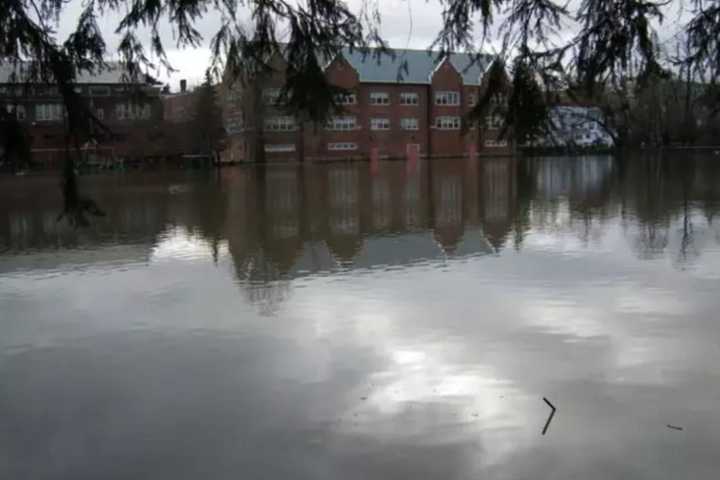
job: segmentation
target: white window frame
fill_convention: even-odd
[[[478,97],[476,93],[470,93],[468,96],[468,106],[473,107],[475,107],[476,106],[478,101]]]
[[[485,118],[485,128],[489,130],[497,130],[501,128],[503,124],[503,120],[501,116],[497,115],[487,115]]]
[[[439,91],[435,93],[435,105],[442,106],[459,106],[461,96],[459,91]]]
[[[358,144],[353,142],[335,142],[327,144],[327,151],[353,151],[358,149]]]
[[[329,119],[326,125],[326,130],[335,131],[349,131],[357,129],[357,120],[355,116],[334,116]]]
[[[391,126],[390,119],[385,117],[377,117],[375,118],[371,118],[370,125],[372,130],[377,131],[390,130]]]
[[[350,93],[348,94],[337,94],[335,97],[335,102],[339,105],[357,105],[357,95],[354,93]]]
[[[491,148],[505,148],[508,146],[508,142],[506,140],[486,139],[483,143],[484,147]]]
[[[291,116],[273,116],[265,119],[264,122],[264,130],[270,132],[289,132],[296,131],[297,129],[295,118]]]
[[[264,151],[267,153],[288,153],[295,152],[296,150],[295,144],[264,144]]]
[[[277,105],[279,101],[279,98],[281,94],[281,88],[265,88],[262,92],[262,100],[265,105]]]
[[[115,115],[118,120],[138,120],[142,119],[145,120],[150,118],[152,114],[150,104],[121,103],[115,104]]]
[[[369,97],[369,104],[376,106],[390,106],[390,94],[387,92],[370,92]]]
[[[408,117],[406,118],[401,118],[400,125],[402,130],[408,130],[412,131],[419,130],[419,119],[412,117]]]
[[[434,127],[439,130],[460,130],[462,124],[460,116],[437,116],[435,118]]]
[[[35,120],[43,122],[61,121],[64,115],[64,108],[62,104],[56,103],[50,104],[35,104]]]
[[[415,92],[400,92],[400,105],[409,106],[419,106],[419,94]]]

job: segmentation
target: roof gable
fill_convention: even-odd
[[[78,72],[74,84],[110,84],[145,83],[150,84],[154,83],[148,78],[143,78],[138,82],[128,81],[126,71],[117,63],[108,63],[108,67],[94,73],[90,73],[86,71]],[[8,62],[4,62],[0,64],[0,83],[24,83],[28,77],[28,67],[26,63],[21,63],[16,66]]]
[[[360,82],[371,83],[429,84],[433,73],[443,62],[448,60],[463,79],[463,84],[479,86],[484,73],[492,62],[492,57],[488,55],[476,55],[461,53],[453,53],[438,59],[438,52],[419,50],[398,49],[376,55],[372,52],[364,52],[357,50],[343,49],[343,56],[358,73]]]

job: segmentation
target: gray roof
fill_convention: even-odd
[[[355,50],[343,49],[343,56],[354,68],[358,72],[360,82],[400,83],[413,84],[429,84],[434,71],[444,59],[436,52],[425,50],[393,49],[391,54],[381,54],[380,56]],[[463,53],[451,53],[450,61],[463,78],[464,85],[480,85],[483,76],[493,59],[491,55],[483,55]]]
[[[78,73],[75,84],[116,84],[129,83],[123,78],[125,70],[120,67],[118,63],[108,63],[108,68],[102,71],[91,74],[87,72]],[[23,83],[27,77],[27,64],[23,63],[16,66],[6,62],[0,63],[0,83]],[[15,75],[13,79],[13,72]]]

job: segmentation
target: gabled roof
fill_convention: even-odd
[[[374,51],[366,52],[355,50],[343,49],[343,56],[358,73],[360,82],[375,83],[429,84],[434,71],[443,61],[446,57],[439,57],[439,52],[423,50],[397,49],[392,49],[390,54],[382,54],[378,57]],[[453,53],[448,56],[451,63],[461,76],[465,85],[480,85],[483,76],[493,60],[493,56],[462,53]]]
[[[143,83],[154,84],[151,78],[143,78],[144,82],[127,82],[124,78],[125,70],[116,63],[108,63],[108,68],[102,71],[91,74],[85,71],[78,73],[75,84],[113,84],[136,83]],[[0,64],[0,83],[23,83],[27,77],[27,63],[19,64],[17,67],[10,63],[4,62]]]

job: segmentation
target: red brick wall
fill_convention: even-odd
[[[295,144],[296,154],[278,154],[268,153],[265,157],[266,161],[298,159],[318,161],[348,158],[368,158],[373,148],[377,148],[381,157],[405,157],[409,145],[416,144],[420,146],[421,155],[436,156],[463,156],[469,154],[472,144],[477,154],[496,153],[508,153],[499,149],[483,149],[483,138],[489,138],[498,132],[485,132],[482,122],[478,128],[462,128],[458,130],[442,130],[434,128],[435,116],[457,116],[464,120],[472,106],[469,101],[471,93],[479,96],[479,86],[463,86],[462,77],[448,60],[443,62],[433,74],[430,85],[383,83],[360,83],[357,72],[346,60],[340,57],[332,62],[326,72],[330,83],[356,94],[357,104],[344,106],[344,112],[337,115],[356,116],[357,129],[350,131],[337,131],[327,130],[324,125],[304,124],[296,133],[281,133],[267,132],[262,135],[266,144]],[[272,74],[259,80],[261,87],[254,93],[252,88],[247,88],[243,97],[242,105],[246,112],[246,131],[229,139],[229,146],[239,153],[238,145],[249,144],[250,148],[242,156],[250,160],[256,158],[250,139],[256,126],[252,113],[255,94],[266,88],[282,88],[284,84],[284,64],[279,58],[274,64],[275,70]],[[434,93],[440,91],[455,91],[460,93],[460,104],[456,106],[436,106]],[[390,105],[370,105],[369,99],[371,92],[384,92],[390,95]],[[419,104],[411,106],[400,105],[400,93],[418,93]],[[390,130],[371,130],[371,118],[387,118],[390,122]],[[356,143],[358,150],[334,151],[327,150],[329,143]],[[418,130],[401,130],[401,118],[417,118]],[[266,107],[263,115],[273,115],[273,109]]]
[[[463,84],[461,75],[455,69],[449,60],[445,60],[435,71],[431,79],[431,119],[441,116],[453,116],[462,117],[464,113],[463,97]],[[431,125],[430,132],[431,156],[459,156],[465,153],[463,130],[441,130]],[[435,105],[435,94],[442,91],[455,91],[461,93],[460,106]]]

